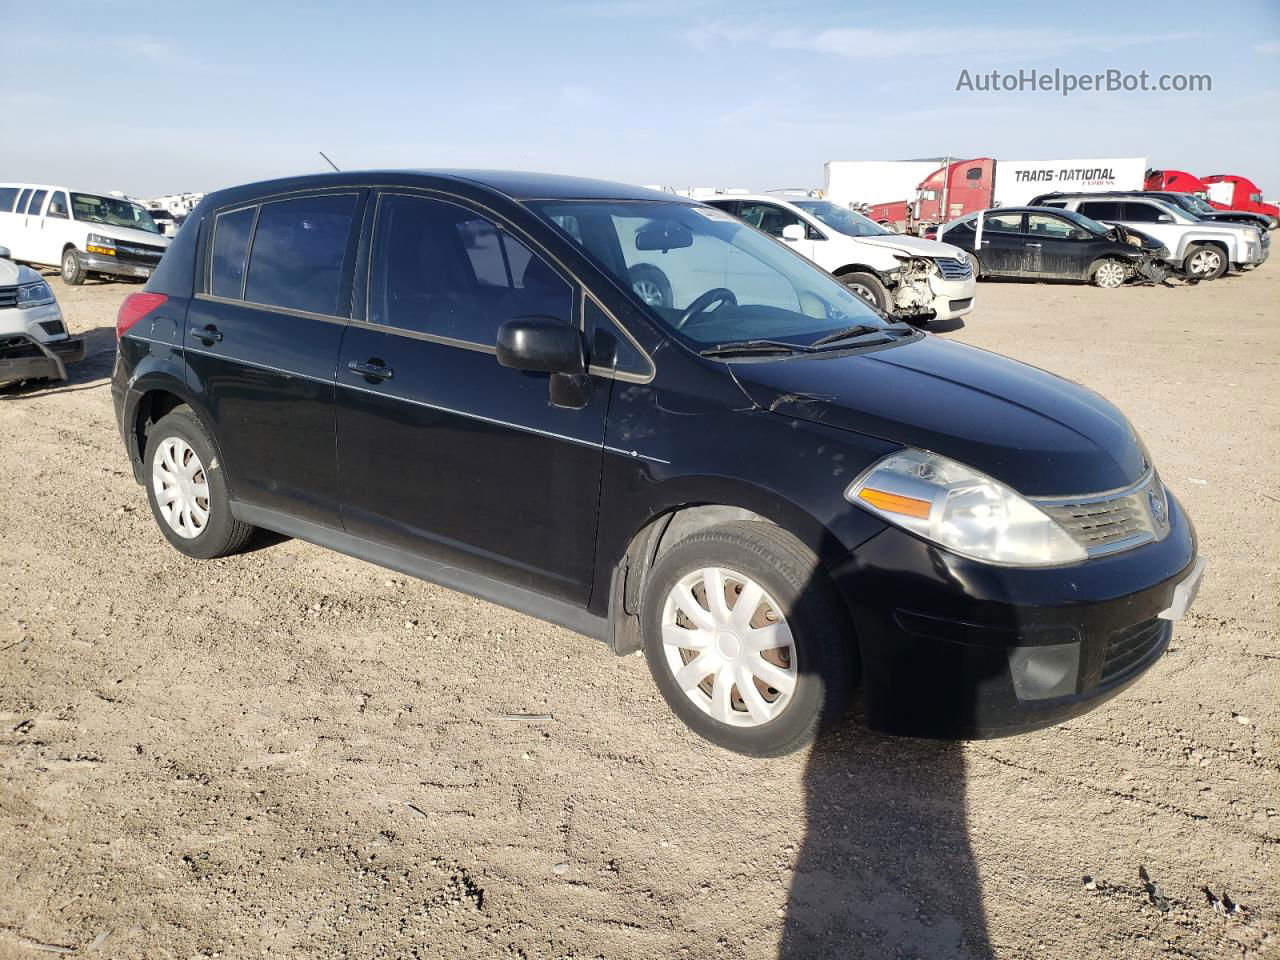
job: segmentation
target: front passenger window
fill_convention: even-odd
[[[783,227],[793,224],[801,224],[801,220],[794,214],[772,204],[741,202],[739,217],[756,228],[772,236],[782,238]]]
[[[573,319],[573,288],[553,267],[504,229],[456,204],[424,197],[385,194],[379,199],[374,229],[368,319],[373,323],[493,347],[500,324],[517,317],[547,317],[570,323]]]

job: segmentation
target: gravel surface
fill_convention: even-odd
[[[1122,289],[982,283],[976,312],[944,335],[1009,354],[1099,389],[1134,419],[1167,483],[1193,515],[1209,567],[1199,599],[1166,655],[1134,688],[1090,714],[1050,730],[1006,740],[957,744],[889,739],[864,733],[856,719],[811,750],[778,760],[748,760],[712,748],[686,732],[663,705],[639,657],[615,658],[596,641],[297,541],[261,537],[248,554],[213,562],[187,561],[163,541],[126,463],[106,387],[113,356],[113,317],[126,285],[55,286],[72,330],[90,335],[90,356],[67,383],[0,390],[0,958],[73,954],[121,957],[809,957],[1032,958],[1260,957],[1280,952],[1280,708],[1280,487],[1275,476],[1280,419],[1280,268],[1274,266],[1196,287]]]

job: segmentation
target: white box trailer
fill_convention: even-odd
[[[914,197],[918,184],[943,164],[938,160],[909,160],[905,161],[829,161],[824,164],[824,197],[841,206],[882,203],[905,200]]]
[[[1143,190],[1149,158],[1141,157],[1057,160],[1001,160],[996,161],[993,206],[1023,206],[1039,194],[1051,192],[1097,192]]]

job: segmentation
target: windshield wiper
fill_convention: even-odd
[[[859,324],[829,333],[808,344],[811,349],[826,346],[840,341],[873,333],[890,333],[901,332],[901,326],[887,326]]]
[[[771,340],[757,339],[723,343],[701,350],[699,355],[707,357],[720,357],[736,355],[780,355],[811,351],[812,347],[804,345]]]

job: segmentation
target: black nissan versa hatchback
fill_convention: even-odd
[[[599,181],[518,173],[430,171],[311,175],[211,193],[188,219],[146,287],[120,307],[113,398],[127,451],[162,533],[185,555],[211,559],[243,548],[255,526],[298,537],[600,637],[618,654],[643,649],[658,687],[683,722],[714,743],[755,756],[790,752],[843,714],[860,680],[868,725],[880,731],[938,737],[992,737],[1044,726],[1086,711],[1132,682],[1163,653],[1202,576],[1194,531],[1123,414],[1096,394],[1035,368],[891,322],[786,246],[716,209],[669,195]],[[640,263],[661,272],[672,291],[670,306],[647,305],[628,281]]]

